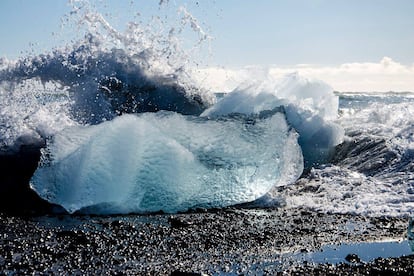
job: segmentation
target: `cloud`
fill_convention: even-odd
[[[301,64],[290,67],[266,66],[250,66],[230,69],[226,68],[212,67],[199,70],[196,77],[200,84],[210,90],[215,91],[223,91],[227,92],[232,90],[244,82],[266,77],[265,74],[277,78],[289,73],[296,72],[306,77],[319,79],[324,81],[331,85],[334,90],[348,92],[384,92],[393,91],[397,92],[414,91],[414,64],[410,66],[404,65],[391,59],[390,57],[384,57],[377,63],[368,62],[356,63],[347,63],[336,66],[324,66],[308,64]]]

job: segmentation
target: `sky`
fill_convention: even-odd
[[[163,0],[171,6],[171,12],[183,4],[191,14],[193,14],[203,28],[212,38],[210,47],[211,55],[206,62],[209,74],[222,74],[225,68],[227,75],[235,75],[257,66],[265,67],[273,74],[296,71],[307,76],[322,79],[332,85],[334,89],[342,91],[414,91],[414,0],[241,0],[227,0],[195,1]],[[70,28],[60,28],[71,8],[65,0],[0,0],[0,57],[14,59],[32,52],[38,53],[66,43],[74,35]],[[134,16],[138,11],[142,17],[156,15],[159,11],[158,0],[107,0],[96,0],[96,7],[116,28],[123,29],[127,21],[134,20]]]

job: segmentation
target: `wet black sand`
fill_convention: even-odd
[[[324,245],[348,242],[375,241],[390,239],[405,240],[408,220],[404,218],[370,218],[348,215],[324,214],[303,210],[226,208],[222,209],[174,215],[161,214],[157,215],[103,216],[32,216],[18,217],[2,214],[0,218],[0,274],[11,274],[25,275],[34,273],[47,274],[100,274],[163,275],[192,273],[198,274],[255,275],[293,274],[302,275],[348,275],[363,274],[367,275],[390,274],[409,275],[414,274],[414,256],[383,259],[377,259],[369,263],[359,262],[357,256],[351,256],[341,264],[315,264],[298,260],[297,254],[315,251]]]

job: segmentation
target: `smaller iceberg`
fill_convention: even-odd
[[[31,187],[44,199],[62,206],[69,212],[81,211],[101,214],[108,213],[119,213],[176,212],[198,207],[220,207],[252,201],[260,198],[275,186],[288,184],[299,177],[303,169],[303,157],[297,141],[297,133],[287,125],[284,114],[275,110],[255,115],[237,115],[223,116],[212,119],[181,115],[173,112],[144,113],[135,115],[124,115],[98,125],[70,127],[56,134],[48,143],[42,154],[42,158],[38,168],[31,180]]]

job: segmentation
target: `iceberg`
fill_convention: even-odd
[[[131,114],[119,116],[112,120],[97,125],[69,127],[53,136],[42,153],[42,157],[38,168],[31,179],[31,187],[43,198],[53,203],[59,204],[71,213],[78,211],[103,214],[126,213],[144,213],[161,211],[172,213],[199,207],[222,207],[256,200],[264,195],[275,186],[288,184],[298,178],[303,170],[303,157],[297,141],[297,134],[286,122],[284,114],[276,110],[254,115],[233,114],[212,119],[194,116],[185,116],[177,113],[165,111],[154,113]]]

